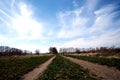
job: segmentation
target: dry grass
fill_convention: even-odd
[[[79,54],[75,53],[73,54],[68,54],[70,55],[83,56],[95,56],[99,54],[97,53],[83,53]],[[116,55],[118,54],[114,55],[106,56],[100,56],[98,57],[110,58],[117,58],[118,59],[119,58],[120,60],[120,55]]]
[[[46,56],[52,56],[54,54],[40,54],[38,55],[34,54],[30,54],[28,55],[19,55],[7,56],[0,56],[0,60],[3,60],[13,58],[21,59],[33,57]]]

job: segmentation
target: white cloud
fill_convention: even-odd
[[[74,7],[79,7],[79,6],[76,0],[72,0],[74,1],[72,2]]]
[[[53,36],[54,35],[54,31],[52,30],[50,30],[47,35],[49,36]]]
[[[20,3],[20,6],[19,6],[21,14],[23,17],[28,18],[32,15],[32,11],[29,9],[25,3]]]
[[[34,44],[30,43],[33,41],[39,40],[43,38],[43,35],[42,34],[44,30],[43,28],[45,27],[43,22],[41,21],[35,20],[37,19],[33,16],[34,14],[34,7],[30,5],[24,1],[19,1],[19,2],[16,0],[12,0],[10,1],[6,1],[0,2],[0,21],[3,25],[2,24],[1,29],[3,29],[3,34],[1,31],[0,34],[0,44],[14,47],[22,49],[27,49],[31,51],[32,51],[40,47],[40,43]],[[27,42],[28,40],[29,44],[25,43],[26,40]],[[6,4],[8,5],[5,5]],[[22,44],[19,44],[20,43]]]
[[[51,24],[52,21],[48,22],[47,26],[41,21],[36,20],[34,16],[34,8],[30,5],[23,1],[24,0],[17,2],[19,0],[12,0],[8,1],[4,0],[5,4],[3,4],[1,0],[0,5],[0,21],[2,21],[3,26],[0,26],[6,31],[3,31],[3,35],[1,30],[0,35],[0,42],[5,41],[3,42],[9,45],[7,46],[12,45],[13,47],[17,47],[23,49],[33,50],[37,49],[44,50],[40,52],[44,52],[47,51],[49,47],[46,46],[50,45],[56,46],[59,48],[63,46],[70,47],[87,47],[92,46],[90,47],[105,45],[118,45],[118,43],[120,43],[119,37],[120,37],[119,33],[120,33],[120,20],[118,17],[115,21],[114,19],[118,16],[120,12],[116,10],[117,8],[117,6],[112,4],[103,6],[98,8],[96,8],[96,6],[99,1],[100,0],[86,0],[85,4],[79,5],[80,4],[76,1],[78,0],[73,0],[73,4],[74,8],[73,10],[65,11],[64,12],[60,11],[57,16],[58,20],[59,23]],[[58,27],[52,27],[50,26],[60,26]],[[25,43],[25,41],[27,42],[28,40],[28,43]],[[38,43],[34,43],[37,41],[38,41]],[[54,23],[54,18],[53,21]],[[34,44],[31,43],[33,42]],[[40,43],[39,41],[40,39]],[[65,39],[65,43],[64,41]]]
[[[2,35],[0,35],[0,40],[3,41],[5,40],[5,37]]]
[[[120,13],[119,11],[115,11],[115,9],[119,8],[114,4],[109,4],[105,6],[104,6],[99,9],[95,10],[96,9],[89,9],[87,11],[86,7],[86,5],[81,7],[82,8],[75,9],[71,11],[61,12],[59,13],[58,18],[59,21],[62,27],[58,35],[59,38],[64,38],[62,39],[69,38],[73,40],[67,41],[60,46],[67,47],[90,47],[105,46],[109,46],[118,45],[119,42],[120,44],[119,36],[120,38],[119,32],[120,34],[120,29],[119,25],[120,19],[114,20]],[[96,5],[98,3],[94,0],[91,0],[95,3],[92,6],[90,2],[88,6],[90,8]],[[85,15],[82,13],[87,12],[89,12],[87,13],[85,13]],[[90,12],[93,14],[90,14],[88,13]],[[84,37],[87,35],[89,37]],[[78,13],[75,13],[76,12]],[[90,15],[87,15],[88,14]],[[92,25],[89,25],[90,24]]]
[[[0,10],[1,13],[9,18],[13,18],[10,16],[5,12],[1,9]]]
[[[113,26],[118,26],[118,22],[117,24],[114,20],[115,16],[116,18],[119,13],[119,10],[118,12],[116,11],[117,12],[113,11],[116,9],[116,6],[111,4],[109,5],[107,5],[103,7],[98,10],[94,11],[95,15],[96,18],[94,24],[87,30],[90,32],[102,32],[100,33],[104,32],[102,33],[106,32],[107,29],[109,31],[110,28],[111,30]]]
[[[6,27],[8,31],[5,32],[7,32],[6,34],[8,33],[8,36],[12,34],[14,34],[17,36],[14,36],[14,38],[21,39],[22,36],[24,40],[26,36],[27,41],[29,38],[30,40],[33,39],[38,39],[42,37],[41,35],[43,31],[43,29],[44,23],[40,21],[38,21],[34,18],[33,13],[34,15],[34,12],[31,6],[30,6],[24,2],[17,2],[15,3],[16,0],[12,0],[12,1],[8,3],[9,2],[4,1],[3,3],[11,4],[11,8],[7,6],[7,10],[9,8],[11,9],[7,11],[5,11],[4,7],[6,6],[2,5],[2,8],[0,10],[0,14],[4,16],[2,16],[1,15],[0,20],[5,23],[3,24],[7,26],[3,27],[3,29]],[[7,35],[5,35],[3,36],[7,37]],[[12,6],[12,5],[16,5],[17,6]]]
[[[12,28],[19,34],[17,35],[24,37],[25,36],[26,37],[30,37],[34,39],[39,38],[41,36],[43,24],[42,23],[35,20],[32,16],[32,10],[29,9],[25,3],[21,3],[19,7],[20,9],[21,15],[18,15],[11,19],[12,23],[13,28],[12,26]]]
[[[64,13],[65,12],[61,13],[63,12],[59,13],[58,18],[60,21],[59,21],[62,27],[59,34],[58,35],[59,38],[70,38],[78,36],[82,34],[86,26],[86,24],[88,20],[88,18],[84,17],[82,17],[81,12],[82,12],[82,8],[79,9],[78,9],[71,11],[67,11]]]
[[[11,7],[13,7],[15,3],[16,0],[12,0],[11,5]]]
[[[78,47],[83,48],[96,47],[107,46],[111,46],[115,45],[116,46],[120,46],[118,43],[120,43],[120,39],[119,36],[120,38],[119,32],[120,34],[120,29],[116,31],[107,32],[104,34],[100,36],[88,38],[80,38],[76,39],[66,42],[61,45],[63,47]]]
[[[109,4],[104,6],[98,10],[94,12],[97,16],[103,15],[104,12],[105,15],[108,14],[112,13],[115,8],[116,10],[116,6],[113,4]]]
[[[17,44],[12,44],[11,47],[16,47],[23,50],[29,50],[33,52],[34,53],[37,48],[38,51],[39,49],[41,53],[45,53],[48,52],[49,47],[47,46],[42,46],[44,45],[40,46],[35,44],[27,44],[23,43],[25,44],[19,44],[15,45]]]
[[[96,7],[97,3],[98,5],[99,0],[87,0],[84,6],[85,8],[85,10],[86,8],[88,12],[89,12],[93,11]]]

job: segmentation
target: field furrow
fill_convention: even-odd
[[[120,80],[120,71],[116,69],[101,65],[92,63],[87,61],[82,60],[70,57],[65,57],[68,59],[75,63],[76,63],[89,70],[91,74],[93,74],[102,79],[103,80]]]
[[[107,58],[95,56],[84,56],[70,55],[65,55],[67,56],[75,58],[80,59],[91,62],[96,63],[103,65],[109,66],[110,67],[114,67],[120,70],[120,59],[118,58]]]
[[[23,75],[28,72],[32,70],[36,67],[43,63],[52,57],[53,56],[38,56],[34,57],[30,57],[22,58],[11,57],[7,59],[7,58],[3,60],[4,59],[0,59],[0,80],[20,80]]]
[[[37,68],[33,69],[33,71],[31,71],[23,76],[23,80],[34,80],[38,79],[39,76],[43,74],[42,73],[46,70],[48,66],[52,61],[55,57],[56,56],[53,57],[44,63],[38,66]]]
[[[90,75],[88,71],[82,67],[72,62],[67,59],[64,58],[64,57],[57,55],[55,59],[53,61],[48,67],[48,68],[44,73],[38,80],[98,80],[96,78],[91,75]]]

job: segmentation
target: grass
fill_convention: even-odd
[[[19,58],[11,57],[10,59],[10,57],[7,59],[0,59],[0,80],[20,80],[22,75],[28,72],[39,65],[47,60],[53,56],[40,56],[38,57],[31,57],[27,58],[29,57],[25,58]]]
[[[72,62],[67,59],[66,59],[61,56],[57,55],[55,59],[53,61],[48,67],[48,68],[44,73],[38,80],[96,80],[96,78],[93,78],[95,77],[89,75],[89,72],[78,65]]]
[[[69,55],[65,55],[67,56],[80,59],[88,61],[95,63],[100,63],[98,64],[105,65],[110,67],[114,67],[120,70],[120,59],[116,58],[107,58],[95,56],[83,56]]]

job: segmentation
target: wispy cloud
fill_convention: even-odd
[[[40,49],[44,51],[46,50],[47,51],[50,46],[57,46],[58,48],[63,47],[88,47],[114,45],[119,45],[120,41],[119,39],[120,35],[119,36],[120,30],[120,7],[114,0],[114,3],[109,4],[108,0],[104,3],[103,4],[101,0],[67,0],[68,4],[64,3],[63,4],[64,0],[60,0],[60,3],[55,1],[58,5],[51,5],[50,7],[46,5],[50,2],[39,1],[41,5],[38,4],[39,0],[34,2],[26,0],[4,0],[0,1],[0,44],[4,44],[10,46],[26,49],[28,48],[29,50],[33,49],[37,49],[42,48]],[[57,16],[54,15],[58,14],[57,15]],[[63,5],[62,7],[60,6]]]
[[[120,38],[119,40],[120,35],[118,35],[120,31],[120,29],[115,31],[110,32],[106,32],[106,33],[98,37],[96,36],[92,36],[89,38],[79,38],[72,40],[66,42],[61,45],[63,47],[78,47],[83,48],[96,47],[107,46],[111,46],[115,45],[116,46],[120,46],[118,43],[120,43]]]
[[[0,18],[3,22],[8,24],[10,24],[6,26],[10,28],[8,31],[5,32],[9,32],[10,31],[13,35],[13,33],[17,35],[17,37],[25,36],[27,38],[31,37],[31,39],[35,39],[41,36],[42,30],[43,32],[42,26],[43,28],[43,23],[36,20],[35,19],[32,14],[33,14],[33,12],[32,8],[28,6],[25,2],[18,2],[15,4],[15,0],[13,0],[8,4],[11,5],[11,9],[10,10],[5,12],[4,9],[5,8],[1,9],[0,8],[0,12],[3,16],[4,17]],[[13,5],[17,5],[17,9],[19,10],[14,9],[14,6]],[[7,2],[3,2],[4,4]],[[4,7],[6,6],[2,6]]]
[[[12,0],[11,5],[11,7],[13,7],[16,1],[17,0]]]
[[[98,32],[96,31],[100,32],[104,32],[102,33],[106,32],[106,29],[109,33],[109,30],[113,29],[113,26],[115,26],[119,28],[118,23],[115,23],[120,20],[115,21],[114,19],[118,16],[120,12],[118,11],[113,11],[118,7],[116,6],[113,4],[114,5],[110,4],[108,5],[107,5],[98,10],[94,11],[96,19],[95,19],[94,23],[90,29],[88,30],[91,32]]]
[[[72,2],[74,7],[77,8],[75,7],[79,7],[78,2],[76,0],[72,0],[74,1]]]
[[[61,37],[66,38],[72,38],[78,36],[83,33],[84,30],[86,26],[85,24],[87,23],[88,19],[87,18],[82,16],[81,14],[82,12],[82,8],[79,9],[77,9],[72,11],[68,11],[61,13],[63,12],[59,13],[58,18],[60,21],[59,21],[62,27],[59,34],[58,33],[58,37],[63,38]]]
[[[119,34],[120,27],[119,23],[120,19],[115,20],[120,13],[119,11],[117,11],[115,10],[119,7],[115,4],[108,4],[104,6],[99,8],[100,9],[95,9],[95,7],[97,4],[98,3],[97,0],[92,0],[92,3],[95,3],[93,4],[90,3],[89,0],[85,3],[88,5],[83,5],[82,7],[69,11],[64,12],[60,12],[58,15],[58,19],[62,27],[59,33],[58,32],[58,37],[63,39],[68,38],[73,39],[69,41],[66,41],[64,44],[60,45],[66,47],[64,46],[71,47],[69,46],[80,47],[91,47],[104,46],[108,46],[117,45],[117,43],[120,43],[118,39],[120,35]]]
[[[86,3],[84,5],[85,8],[87,8],[85,9],[86,11],[91,12],[91,11],[94,11],[97,5],[99,3],[99,0],[86,0]],[[87,9],[87,10],[86,9]]]
[[[36,18],[32,15],[34,14],[34,10],[33,7],[24,1],[20,1],[12,0],[8,1],[4,0],[6,1],[1,1],[0,4],[1,4],[0,7],[0,23],[4,24],[2,25],[4,26],[0,26],[0,30],[1,28],[4,32],[3,34],[1,30],[0,34],[0,38],[1,42],[0,44],[11,46],[12,46],[24,49],[25,47],[24,48],[20,47],[18,43],[22,43],[21,46],[22,46],[26,45],[23,40],[27,41],[28,39],[28,41],[33,40],[37,40],[42,38],[43,29],[44,27],[44,23],[41,21],[36,20]],[[30,46],[26,47],[30,50],[31,48]],[[37,45],[35,43],[36,47],[34,46],[36,49]],[[6,44],[3,44],[4,43]]]
[[[43,24],[42,23],[35,20],[33,16],[32,18],[32,10],[30,10],[28,9],[26,4],[22,3],[21,3],[19,7],[20,7],[20,13],[22,14],[15,16],[12,20],[11,18],[13,29],[19,34],[17,35],[24,37],[22,36],[30,37],[34,39],[38,38],[39,37],[40,37],[42,30]]]

